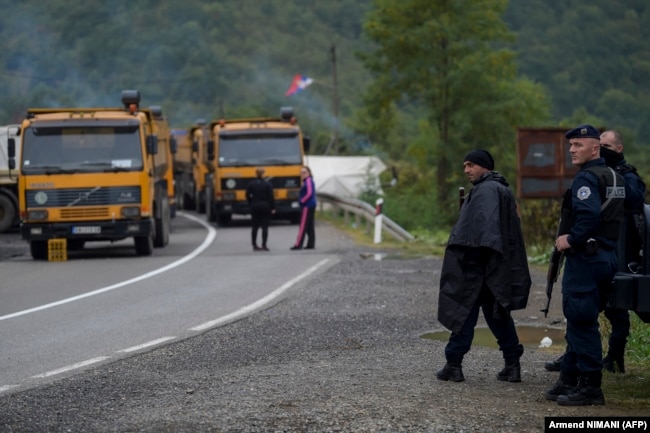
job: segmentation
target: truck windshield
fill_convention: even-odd
[[[262,165],[266,166],[281,165],[297,165],[302,164],[301,144],[297,133],[285,134],[261,134],[236,134],[220,135],[219,143],[218,158],[220,166],[253,166]]]
[[[61,127],[33,126],[25,129],[24,133],[22,151],[22,172],[28,174],[51,174],[56,173],[132,171],[141,170],[143,166],[142,149],[138,126],[94,127]]]

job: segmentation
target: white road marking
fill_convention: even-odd
[[[2,316],[0,316],[0,321],[17,317],[44,310],[69,303],[117,289],[155,276],[175,268],[191,260],[208,248],[216,236],[216,229],[202,220],[192,215],[186,214],[182,212],[178,212],[177,214],[201,224],[208,230],[208,234],[202,244],[189,254],[178,260],[155,270],[134,278],[109,286],[79,295],[36,307]]]
[[[323,260],[296,277],[290,280],[286,283],[263,298],[236,311],[211,321],[206,322],[190,329],[190,331],[202,331],[233,320],[249,313],[278,297],[289,288],[298,282],[311,274],[332,260],[328,258]]]
[[[11,389],[18,387],[20,385],[3,385],[5,386],[0,386],[0,394]]]
[[[177,337],[170,336],[168,337],[164,337],[154,340],[138,345],[125,349],[120,350],[117,352],[123,353],[127,353],[136,351],[153,346],[172,340],[176,338]]]
[[[104,361],[110,358],[109,356],[102,356],[77,363],[44,373],[33,376],[31,378],[44,378],[59,374],[84,367],[97,363]]]
[[[192,259],[205,250],[212,242],[216,236],[216,231],[213,227],[201,220],[191,215],[178,212],[178,214],[199,223],[208,229],[208,235],[202,244],[190,254],[177,261],[156,270],[135,278],[81,295],[8,315],[0,316],[0,320],[5,320],[50,308],[109,291],[153,276],[174,268]],[[257,309],[276,298],[298,282],[312,274],[334,259],[329,258],[323,260],[287,282],[263,298],[234,312],[192,328],[191,331],[201,331],[229,322],[245,315]],[[78,369],[110,359],[110,356],[101,356],[77,363],[44,373],[33,376],[31,378],[45,378]],[[157,339],[135,346],[117,351],[119,353],[127,353],[132,352],[153,346],[178,338],[170,336]],[[0,393],[5,392],[20,385],[1,385]]]

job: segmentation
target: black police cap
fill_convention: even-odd
[[[585,124],[577,127],[566,132],[564,136],[568,139],[577,138],[591,138],[600,139],[600,131],[596,128],[589,124]]]

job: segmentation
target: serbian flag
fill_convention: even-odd
[[[304,89],[313,83],[313,79],[306,76],[300,75],[295,75],[291,84],[288,90],[286,91],[285,96],[290,96]]]

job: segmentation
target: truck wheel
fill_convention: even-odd
[[[30,241],[30,252],[34,260],[47,260],[48,256],[48,248],[47,241],[39,240]]]
[[[138,236],[134,237],[134,243],[137,256],[148,256],[152,255],[154,246],[153,245],[153,238],[152,234],[147,236]]]
[[[189,194],[187,194],[183,193],[183,209],[188,210],[194,210],[195,208],[195,201],[194,197]]]
[[[195,199],[194,201],[196,213],[206,213],[206,209],[207,207],[206,202],[208,201],[206,197],[206,199],[202,199],[202,195],[201,192],[197,191],[195,195]]]
[[[154,247],[162,247],[166,246],[169,242],[170,226],[171,220],[169,203],[167,199],[163,199],[161,212],[162,214],[160,217],[155,219],[155,230]]]
[[[13,226],[16,221],[17,214],[17,210],[15,205],[13,201],[7,196],[3,194],[0,194],[0,233],[4,232]]]
[[[216,203],[214,200],[214,195],[213,190],[209,185],[205,191],[205,204],[206,220],[209,222],[215,222],[217,219],[217,212]]]

